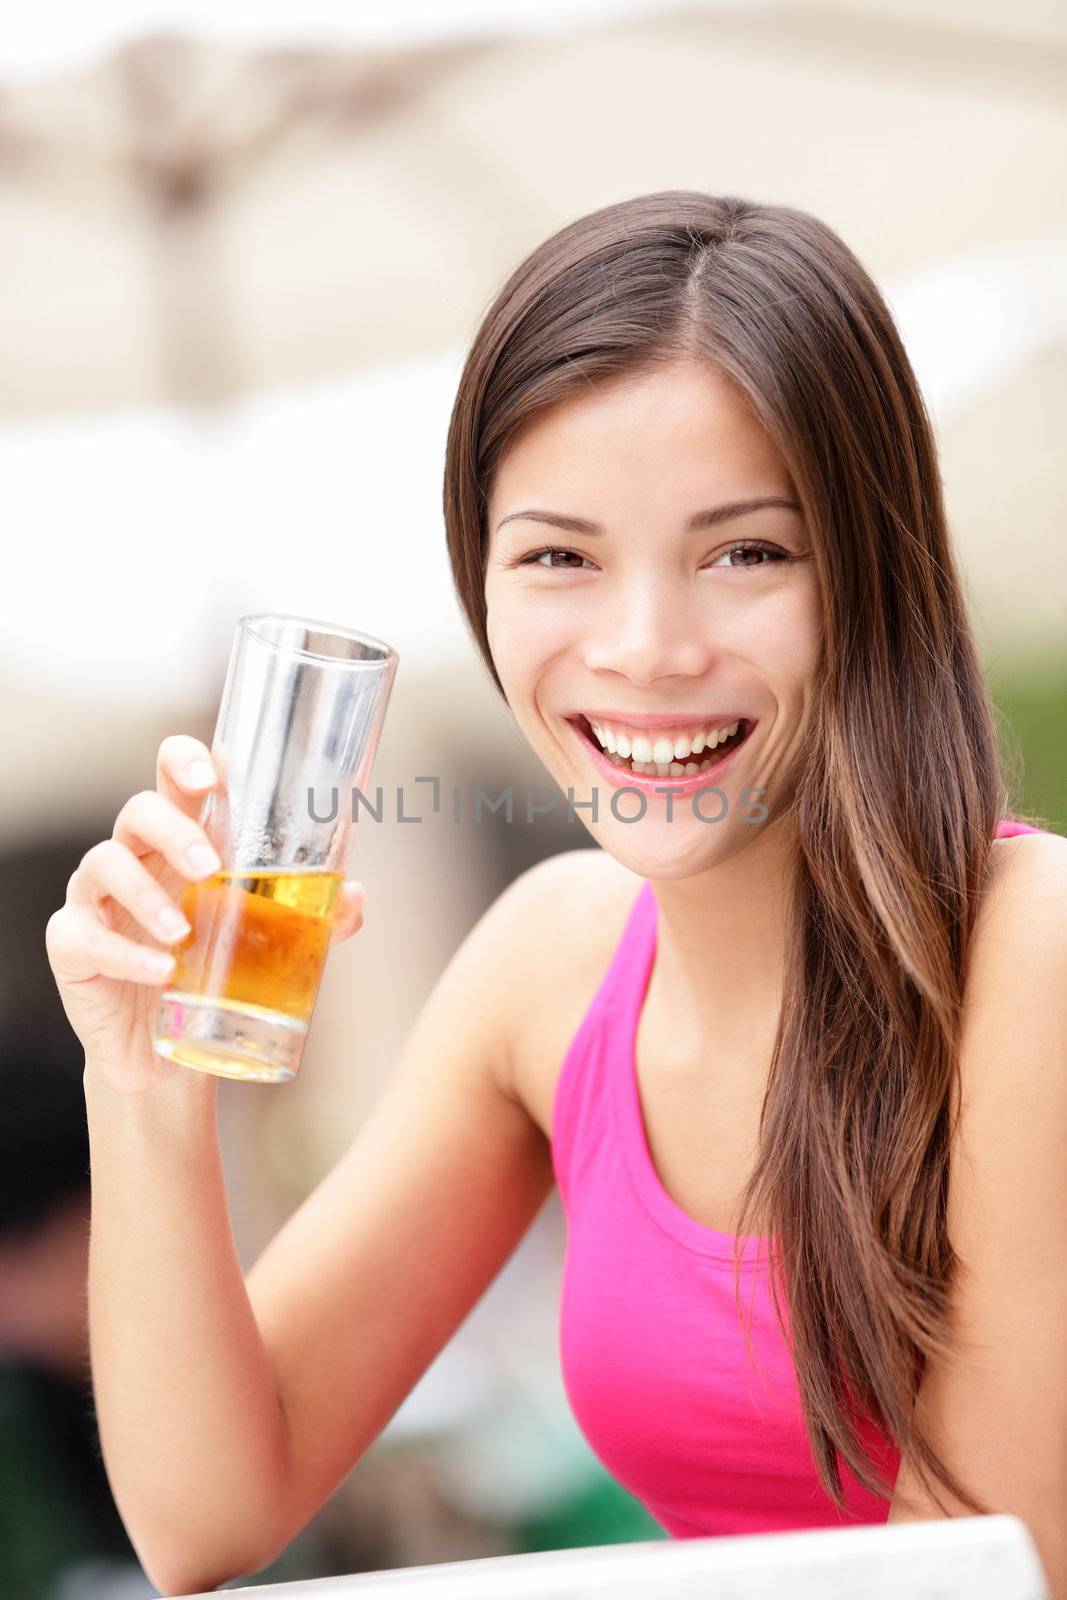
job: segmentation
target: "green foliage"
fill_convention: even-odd
[[[1067,831],[1067,659],[1047,659],[1033,662],[1005,663],[989,672],[990,691],[999,716],[1000,740],[1010,785],[1012,807],[1032,821],[1064,835]]]
[[[514,1529],[513,1539],[515,1551],[526,1552],[652,1540],[668,1538],[666,1532],[634,1497],[602,1469],[591,1470],[587,1486],[582,1492],[555,1506],[550,1513],[526,1521]]]

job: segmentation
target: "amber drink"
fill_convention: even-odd
[[[332,922],[348,866],[353,790],[366,784],[397,662],[396,653],[379,640],[305,619],[274,616],[243,618],[238,628],[212,750],[223,779],[207,800],[200,820],[223,860],[222,871],[184,887],[180,904],[192,931],[173,949],[177,964],[159,1003],[153,1042],[156,1052],[192,1068],[232,1078],[266,1082],[287,1081],[297,1072],[328,952]]]

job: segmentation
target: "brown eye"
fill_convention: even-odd
[[[560,567],[550,560],[547,564],[543,564],[543,558],[557,556],[570,557],[579,563],[585,558],[575,551],[560,547],[547,547],[541,550],[531,553],[522,559],[519,565],[545,565],[545,570],[573,570],[567,567]]]
[[[724,561],[731,569],[754,570],[774,562],[788,560],[787,554],[776,547],[757,541],[744,541],[733,545],[709,565],[716,566]],[[743,559],[735,561],[734,556],[739,556]]]

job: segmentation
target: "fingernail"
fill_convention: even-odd
[[[201,841],[197,841],[187,848],[185,858],[193,873],[198,876],[206,875],[217,871],[221,865],[220,859],[216,852],[208,845]]]
[[[195,788],[207,787],[213,784],[215,780],[215,773],[213,767],[207,762],[203,760],[198,760],[191,763],[185,770],[185,779],[188,785]]]
[[[159,910],[155,919],[157,927],[165,937],[188,934],[191,930],[190,926],[185,917],[174,906],[165,906]]]
[[[165,953],[155,953],[144,958],[144,969],[153,974],[161,975],[167,973],[175,964],[175,957]]]

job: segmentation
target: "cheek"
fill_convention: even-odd
[[[566,608],[532,603],[529,596],[502,588],[487,590],[487,635],[494,662],[502,681],[521,690],[522,685],[533,681],[552,659],[573,640],[574,628],[566,619]]]
[[[814,679],[821,645],[822,624],[817,590],[814,582],[784,586],[776,595],[765,597],[757,612],[748,616],[743,636],[734,641],[738,651],[758,666],[763,676],[776,687],[779,695],[802,695]]]

